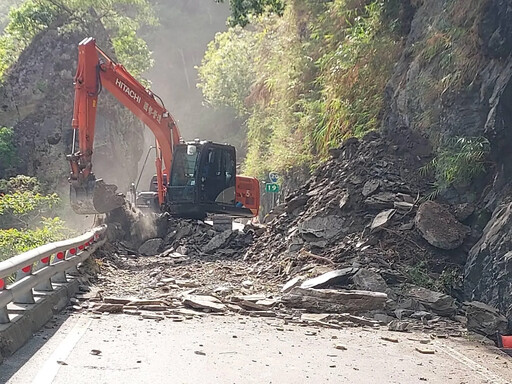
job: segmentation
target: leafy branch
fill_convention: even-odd
[[[473,179],[485,173],[486,158],[490,151],[490,142],[484,137],[457,137],[448,139],[438,150],[437,154],[429,163],[420,169],[422,175],[433,173],[436,179],[434,186],[434,191],[430,198],[434,197],[446,190],[453,185],[462,185],[470,183]]]

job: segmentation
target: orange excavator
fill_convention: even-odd
[[[148,191],[141,193],[145,200],[152,199],[160,210],[176,216],[203,219],[209,214],[237,217],[252,217],[258,215],[260,194],[259,183],[255,178],[236,175],[236,154],[234,146],[203,141],[184,142],[174,119],[158,96],[135,79],[121,64],[117,63],[100,49],[93,38],[87,38],[79,43],[78,64],[75,80],[75,95],[72,125],[74,130],[72,153],[67,156],[71,166],[70,186],[70,198],[72,207],[77,214],[107,213],[122,206],[125,201],[124,195],[116,193],[117,187],[96,178],[92,170],[93,148],[98,97],[104,87],[151,130],[156,140],[156,172]]]

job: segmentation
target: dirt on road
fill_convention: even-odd
[[[429,337],[421,333],[398,334],[378,329],[330,329],[292,324],[280,319],[257,319],[244,316],[199,316],[182,322],[143,320],[127,315],[103,315],[99,318],[83,313],[57,319],[54,329],[45,329],[17,353],[5,361],[0,370],[0,381],[12,384],[39,383],[156,383],[291,383],[455,383],[460,384],[509,383],[512,378],[510,358],[483,345],[463,339],[436,339],[423,344]],[[420,353],[417,349],[432,350],[433,354]]]

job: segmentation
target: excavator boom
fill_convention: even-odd
[[[106,213],[124,204],[124,198],[116,193],[116,187],[97,180],[92,172],[92,160],[98,97],[104,87],[146,125],[150,128],[155,136],[157,144],[156,172],[158,183],[158,202],[163,205],[165,193],[164,177],[171,168],[173,146],[180,141],[180,134],[175,121],[169,112],[165,108],[162,101],[153,93],[142,86],[122,65],[117,63],[98,47],[93,38],[86,38],[79,44],[78,65],[74,83],[75,87],[75,99],[72,126],[78,134],[79,151],[72,150],[72,154],[68,156],[71,166],[71,201],[73,209],[78,213],[84,214],[93,213]]]

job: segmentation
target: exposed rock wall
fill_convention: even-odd
[[[92,30],[64,32],[57,26],[38,35],[22,54],[17,62],[10,70],[4,83],[0,88],[0,125],[14,128],[16,146],[18,161],[15,167],[15,172],[38,177],[48,188],[66,194],[69,166],[65,157],[71,150],[73,131],[71,127],[74,94],[73,79],[77,64],[77,45],[84,37],[91,35],[96,37],[99,45],[107,49],[110,45],[106,31],[99,25]],[[104,91],[100,98],[96,128],[95,151],[93,159],[95,172],[98,177],[104,177],[108,182],[117,183],[121,190],[125,190],[131,181],[136,180],[137,170],[137,162],[141,155],[143,141],[141,124],[136,121],[133,116]]]
[[[387,88],[387,110],[384,117],[384,129],[392,131],[404,126],[428,135],[432,141],[441,142],[445,137],[462,136],[486,136],[492,141],[495,155],[502,154],[505,140],[510,142],[511,109],[512,81],[512,28],[510,22],[512,18],[512,0],[480,0],[469,2],[438,0],[434,1],[418,1],[405,49]]]
[[[387,109],[384,114],[383,129],[393,134],[406,127],[427,136],[436,145],[440,145],[447,137],[464,136],[484,136],[490,140],[493,165],[489,167],[488,178],[490,185],[473,185],[463,191],[446,197],[453,203],[465,202],[477,196],[480,218],[492,215],[478,243],[471,249],[465,271],[465,299],[477,300],[493,305],[512,318],[512,259],[510,252],[512,245],[511,165],[512,119],[512,0],[451,1],[446,0],[424,1],[410,1],[416,7],[405,49],[387,88]]]

